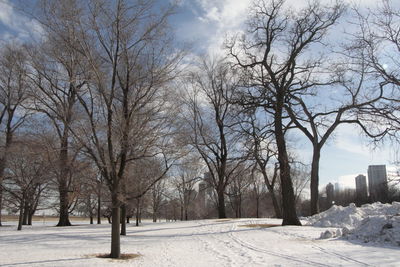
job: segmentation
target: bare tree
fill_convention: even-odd
[[[74,49],[78,44],[77,35],[79,30],[77,21],[83,16],[83,11],[79,1],[72,0],[64,1],[52,1],[44,0],[40,2],[40,9],[38,9],[38,14],[34,14],[39,22],[40,22],[45,33],[45,39],[35,46],[28,49],[32,66],[32,71],[30,77],[36,87],[32,92],[33,102],[31,106],[33,109],[45,115],[53,127],[58,137],[58,172],[57,179],[59,195],[59,221],[57,226],[70,226],[68,208],[70,204],[68,201],[68,192],[72,189],[68,188],[71,168],[70,148],[71,144],[70,129],[76,117],[76,113],[77,93],[84,84],[83,57],[79,52]]]
[[[188,220],[189,216],[189,210],[197,196],[197,194],[194,189],[196,184],[201,178],[202,173],[204,168],[199,164],[199,160],[196,156],[188,154],[190,155],[182,159],[181,163],[176,165],[175,175],[172,179],[172,184],[176,190],[176,194],[179,200],[180,204],[181,210],[180,214],[181,220]]]
[[[307,52],[318,47],[330,28],[334,25],[343,12],[343,5],[337,2],[332,6],[323,6],[317,1],[310,2],[307,6],[299,10],[290,12],[286,9],[284,0],[259,0],[254,3],[248,23],[248,32],[241,38],[235,37],[227,44],[230,54],[242,70],[247,80],[247,85],[243,88],[240,101],[245,107],[257,107],[272,117],[274,134],[278,151],[278,158],[282,191],[282,197],[283,225],[291,224],[300,225],[296,213],[294,192],[291,177],[289,156],[287,150],[285,135],[290,123],[285,107],[293,101],[293,97],[305,93],[319,82],[315,79],[318,67],[313,59],[319,57],[307,56]]]
[[[255,203],[255,209],[256,207],[255,214],[256,218],[260,218],[260,214],[261,214],[260,210],[261,202],[262,197],[265,192],[265,185],[263,177],[259,175],[258,171],[257,170],[255,165],[251,170],[250,183],[250,198],[254,199]]]
[[[258,114],[251,110],[245,113],[241,122],[241,132],[245,135],[246,141],[245,146],[251,155],[250,159],[255,161],[254,169],[252,170],[253,174],[261,173],[265,184],[270,194],[276,217],[278,218],[282,218],[282,213],[280,199],[280,191],[277,186],[277,182],[279,171],[279,166],[277,163],[277,156],[278,154],[273,132],[271,123],[269,123],[263,114]]]
[[[219,218],[226,218],[225,203],[226,188],[230,181],[231,175],[240,164],[245,160],[240,150],[240,143],[239,136],[232,128],[236,125],[234,107],[230,101],[233,95],[237,80],[228,63],[222,59],[218,59],[214,61],[203,60],[197,70],[191,73],[190,81],[192,88],[192,94],[187,96],[185,100],[188,114],[183,120],[187,123],[188,137],[188,143],[192,145],[200,155],[206,165],[211,176],[211,181],[217,195],[217,205]]]
[[[154,184],[150,190],[151,204],[152,211],[153,215],[153,222],[157,222],[157,220],[159,217],[160,213],[160,209],[162,208],[164,201],[165,197],[164,196],[166,189],[166,183],[164,179],[160,180]]]
[[[2,189],[1,185],[4,177],[4,171],[7,165],[7,159],[8,151],[13,141],[13,137],[17,129],[21,126],[28,114],[22,107],[27,98],[27,93],[29,88],[29,84],[27,76],[27,68],[26,55],[20,45],[16,44],[6,44],[0,51],[0,127],[1,135],[0,164],[0,212],[2,208]],[[1,211],[0,214],[0,227],[1,225]]]
[[[233,174],[230,182],[227,188],[227,193],[231,206],[236,218],[242,218],[242,207],[243,199],[246,195],[248,189],[251,183],[251,173],[249,170],[249,166],[242,165],[235,170]]]
[[[79,125],[71,129],[76,140],[82,145],[85,152],[95,162],[106,182],[111,193],[112,207],[112,233],[110,258],[120,258],[120,207],[124,203],[123,184],[128,162],[137,159],[144,155],[153,156],[161,152],[156,149],[161,134],[165,136],[164,120],[167,115],[163,113],[166,103],[167,89],[166,85],[174,76],[177,64],[181,58],[181,54],[175,52],[171,45],[172,38],[168,29],[167,21],[172,12],[170,6],[156,15],[153,1],[89,1],[87,7],[88,13],[81,19],[78,51],[82,52],[88,67],[89,79],[82,93],[77,93],[77,97],[84,114],[80,120]]]
[[[15,202],[19,212],[19,217],[18,230],[21,230],[25,219],[26,225],[28,222],[28,216],[31,225],[32,217],[38,206],[39,200],[49,183],[49,177],[47,171],[48,159],[42,155],[46,155],[41,145],[28,140],[17,142],[9,149],[9,158],[7,166],[7,173],[3,188]]]
[[[400,125],[399,115],[400,107],[399,102],[400,82],[400,75],[399,71],[400,63],[398,59],[400,54],[400,39],[399,35],[400,21],[400,10],[391,0],[382,0],[372,9],[362,10],[357,7],[352,8],[356,18],[352,23],[357,26],[357,31],[352,33],[353,42],[350,55],[356,59],[365,62],[366,67],[370,69],[369,75],[379,83],[380,90],[384,89],[383,96],[380,101],[372,103],[368,106],[364,107],[360,110],[360,116],[367,125],[369,130],[375,133],[375,136],[381,137],[385,135],[391,137],[396,147],[399,139],[398,132]]]

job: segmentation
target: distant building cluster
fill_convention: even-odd
[[[384,203],[389,202],[388,189],[388,183],[387,178],[386,165],[369,165],[368,168],[368,184],[367,181],[367,177],[361,174],[355,177],[356,190],[355,191],[355,201],[358,206],[368,203],[376,202],[378,201]],[[346,192],[342,191],[339,184],[337,182],[334,187],[330,182],[326,187],[326,201],[329,206],[336,203],[340,198],[346,197]]]

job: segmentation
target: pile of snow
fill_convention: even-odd
[[[366,242],[388,243],[395,245],[400,246],[400,202],[394,202],[391,204],[383,204],[377,201],[376,203],[364,205],[358,208],[354,204],[350,204],[348,207],[334,206],[324,212],[320,213],[308,218],[308,224],[311,225],[321,227],[334,227],[340,229],[328,230],[320,234],[323,239],[342,236],[347,239],[352,240],[360,240]]]

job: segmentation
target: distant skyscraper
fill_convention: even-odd
[[[340,183],[336,182],[334,188],[335,194],[339,193],[341,189]]]
[[[333,205],[334,195],[334,187],[332,183],[329,183],[326,187],[327,203],[329,208],[330,207]]]
[[[387,179],[386,166],[384,165],[372,165],[368,166],[368,183],[370,199],[373,202],[379,201],[384,203],[388,201],[388,194]]]
[[[368,192],[367,187],[366,176],[360,174],[355,178],[356,190],[356,203],[359,207],[360,206],[368,202]]]

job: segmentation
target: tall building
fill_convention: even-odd
[[[197,186],[199,186],[199,190],[197,199],[198,199],[200,211],[201,209],[202,213],[205,209],[206,205],[206,197],[207,183],[203,182],[202,182]]]
[[[336,201],[339,197],[340,193],[342,189],[340,185],[340,183],[336,182],[334,186],[334,198]]]
[[[388,192],[387,179],[386,166],[384,165],[372,165],[368,166],[368,178],[369,196],[371,201],[374,202],[379,201],[383,203],[387,202],[388,200]]]
[[[367,203],[368,201],[368,191],[367,187],[366,176],[361,174],[356,177],[355,176],[356,192],[356,203],[359,207],[360,206]]]
[[[329,183],[326,187],[327,202],[328,208],[332,206],[334,204],[333,200],[334,202],[334,187],[332,183]]]

